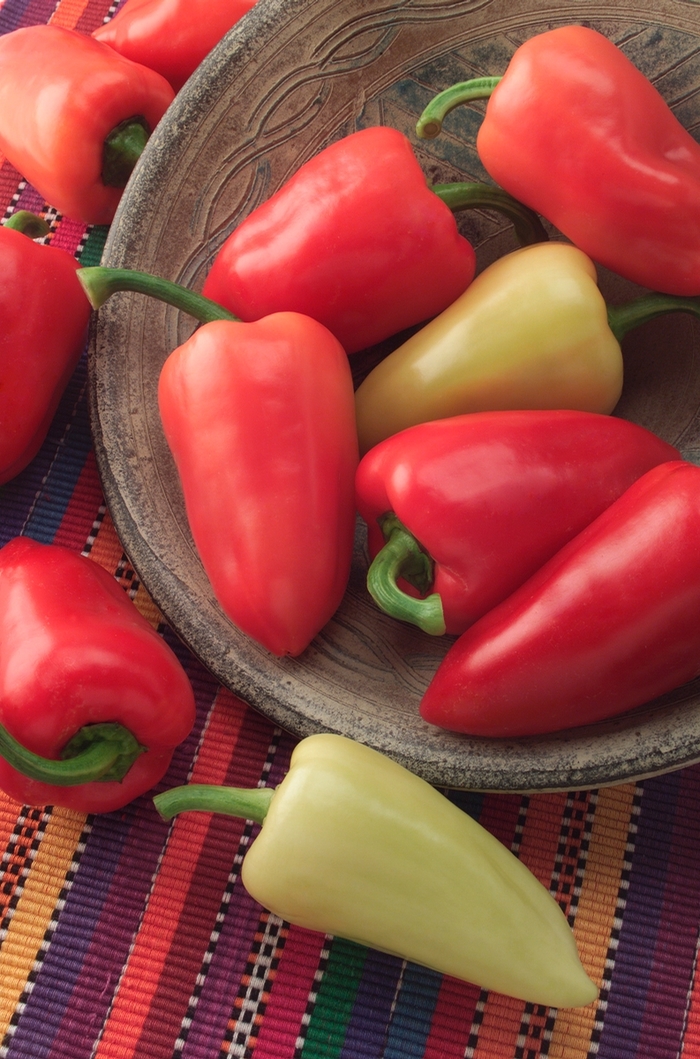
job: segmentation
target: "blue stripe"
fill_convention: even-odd
[[[422,1059],[430,1032],[432,1019],[442,980],[443,975],[409,962],[406,966],[389,1030],[383,1059]]]

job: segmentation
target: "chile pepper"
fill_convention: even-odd
[[[161,74],[177,92],[211,50],[254,4],[255,0],[126,0],[113,17],[91,34],[95,39],[108,45],[120,54]]]
[[[10,162],[52,206],[70,218],[88,224],[109,224],[130,174],[150,134],[175,96],[168,82],[158,74],[117,54],[113,49],[81,33],[52,25],[33,25],[0,36],[0,148]]]
[[[684,461],[671,461],[651,469],[516,591],[466,631],[448,651],[423,698],[420,709],[426,721],[452,730],[496,737],[530,735],[596,722],[640,705],[691,680],[700,674],[700,468]]]
[[[354,477],[358,459],[351,372],[345,351],[328,330],[316,321],[296,313],[277,313],[252,323],[242,323],[215,303],[166,281],[127,270],[89,268],[78,274],[96,308],[115,290],[132,289],[155,295],[207,322],[169,356],[161,372],[158,395],[162,425],[180,476],[189,524],[205,570],[222,609],[237,627],[278,656],[301,653],[338,608],[348,582],[355,530]]]
[[[557,903],[533,875],[498,840],[426,782],[374,750],[341,736],[322,734],[306,738],[295,747],[287,775],[278,787],[246,790],[192,785],[164,792],[153,800],[166,820],[181,811],[198,810],[238,814],[262,823],[262,830],[246,854],[241,871],[242,882],[254,898],[280,917],[300,926],[341,936],[533,1003],[566,1007],[586,1005],[598,992],[581,965],[572,933]]]
[[[467,204],[502,209],[517,221],[521,239],[532,241],[547,238],[537,218],[499,190],[472,184],[442,185],[430,190],[408,139],[395,129],[375,126],[346,136],[307,161],[271,198],[260,206],[229,236],[217,254],[202,293],[228,309],[247,322],[277,311],[296,311],[321,321],[338,339],[348,353],[357,352],[430,317],[449,305],[470,283],[475,271],[475,253],[469,242],[459,234],[451,210]]]
[[[405,430],[374,447],[361,461],[356,476],[357,506],[368,527],[369,552],[373,559],[368,575],[368,589],[383,610],[432,634],[458,634],[514,591],[652,466],[680,458],[678,451],[648,431],[625,420],[585,412],[556,410],[479,413],[426,423]]]
[[[453,86],[432,100],[418,122],[418,134],[429,139],[439,133],[444,115],[461,102],[490,96],[477,138],[477,151],[486,170],[498,184],[546,218],[592,258],[621,275],[651,289],[678,295],[700,295],[700,146],[681,125],[656,89],[611,41],[588,27],[571,25],[538,34],[517,48],[503,76],[478,79]]]
[[[90,306],[76,277],[77,261],[63,249],[38,244],[32,240],[50,231],[47,224],[28,211],[18,211],[0,229],[0,398],[0,484],[7,482],[27,466],[41,446],[63,391],[80,357],[87,334]]]
[[[700,314],[700,300],[652,293],[620,306],[607,306],[596,284],[595,264],[581,251],[568,244],[552,242],[525,247],[506,255],[487,267],[450,307],[392,352],[369,373],[356,392],[356,410],[361,453],[387,437],[417,423],[470,412],[491,410],[565,408],[602,413],[611,413],[620,395],[624,377],[620,342],[629,331],[656,316],[677,311]]]
[[[91,560],[60,546],[41,544],[23,536],[10,541],[0,551],[0,722],[0,788],[21,804],[58,805],[84,812],[107,812],[122,806],[157,783],[167,770],[174,749],[188,734],[194,721],[194,698],[190,682],[172,650],[143,617],[112,576]]]

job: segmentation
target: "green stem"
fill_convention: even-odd
[[[236,321],[237,317],[213,301],[170,281],[134,270],[122,269],[113,269],[101,266],[78,269],[77,275],[93,308],[99,309],[110,296],[119,291],[133,291],[154,297],[175,307],[204,323],[220,320]]]
[[[441,598],[436,592],[421,598],[415,598],[402,591],[397,584],[399,578],[405,579],[420,592],[427,593],[433,582],[433,564],[414,537],[393,513],[381,517],[380,523],[386,542],[371,564],[367,576],[368,591],[381,610],[393,617],[413,624],[432,635],[443,635],[446,630]]]
[[[124,188],[136,163],[140,157],[150,136],[150,129],[144,117],[140,115],[135,115],[123,121],[110,132],[103,143],[101,180],[106,187]]]
[[[49,224],[42,218],[28,210],[19,210],[12,215],[5,223],[4,227],[18,231],[32,239],[42,238],[48,234],[50,230]]]
[[[416,130],[419,137],[425,139],[434,139],[440,134],[444,118],[451,110],[464,103],[489,97],[502,78],[498,76],[478,78],[456,84],[452,86],[435,96],[423,111],[417,123]]]
[[[608,324],[619,343],[628,332],[652,319],[669,313],[684,312],[700,318],[700,298],[669,295],[653,292],[620,306],[608,306]]]
[[[0,755],[15,769],[29,778],[62,787],[82,785],[94,781],[121,781],[137,758],[147,749],[140,745],[130,731],[120,724],[108,722],[83,726],[61,751],[61,760],[48,759],[29,751],[0,725]]]
[[[245,789],[203,784],[188,784],[164,792],[154,797],[154,803],[162,818],[168,820],[180,812],[191,811],[215,812],[263,823],[276,788],[266,787]]]
[[[500,187],[476,182],[458,182],[454,183],[433,185],[432,189],[453,212],[463,209],[481,208],[496,211],[505,215],[512,221],[518,240],[522,246],[548,241],[548,235],[540,219],[536,213],[515,199]]]

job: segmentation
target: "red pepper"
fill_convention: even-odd
[[[535,35],[516,50],[502,78],[486,78],[456,86],[437,97],[420,118],[418,134],[430,137],[438,134],[443,116],[460,102],[490,95],[484,121],[477,136],[477,149],[484,167],[498,184],[546,218],[592,258],[630,280],[662,292],[683,295],[700,294],[700,146],[680,124],[656,89],[611,41],[592,29],[571,25]]]
[[[358,457],[352,378],[346,354],[336,339],[320,323],[296,313],[278,313],[253,323],[236,322],[226,310],[174,284],[127,270],[83,269],[79,275],[96,308],[116,290],[132,289],[154,294],[207,322],[169,356],[160,375],[158,397],[162,424],[180,476],[190,529],[216,598],[234,624],[277,656],[300,654],[339,607],[349,576],[355,529],[354,478]]]
[[[430,189],[407,137],[392,128],[379,127],[362,130],[337,141],[304,164],[289,181],[238,226],[220,248],[204,285],[203,293],[247,322],[278,311],[296,311],[324,323],[349,353],[364,349],[445,309],[470,283],[475,273],[475,253],[468,241],[459,234],[451,210],[468,205],[484,205],[504,211],[526,225],[520,239],[533,242],[547,237],[536,218],[500,190],[473,185],[442,185]]]
[[[382,609],[433,634],[460,633],[511,593],[625,491],[637,478],[659,463],[680,458],[677,450],[641,427],[621,419],[593,413],[554,410],[475,413],[413,426],[375,446],[361,461],[356,475],[357,507],[367,523],[369,550],[373,560],[368,577],[368,588]]]
[[[507,737],[537,734],[595,722],[638,706],[683,684],[700,674],[700,467],[675,460],[651,469],[512,595],[464,633],[448,651],[422,701],[421,714],[427,721],[445,728],[485,736]]]
[[[194,720],[194,697],[188,678],[171,649],[143,617],[112,576],[91,560],[60,546],[41,544],[21,536],[0,549],[0,722],[0,788],[23,805],[60,805],[87,813],[115,810],[155,785],[166,772],[175,747],[188,735]]]
[[[108,224],[112,219],[128,177],[149,136],[174,97],[172,89],[162,76],[117,54],[112,48],[78,32],[51,25],[34,25],[0,36],[0,148],[14,167],[43,195],[48,203],[70,218],[88,224]]]
[[[255,0],[126,0],[114,17],[94,32],[93,37],[132,61],[142,64],[161,74],[177,92],[205,57],[230,29],[254,4]]]
[[[76,277],[77,261],[63,249],[34,243],[32,235],[48,233],[48,225],[25,211],[20,211],[0,228],[0,390],[0,484],[7,482],[27,466],[41,446],[62,393],[80,357],[86,338],[90,306]]]

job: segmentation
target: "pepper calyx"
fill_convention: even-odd
[[[262,824],[265,818],[276,789],[272,787],[262,787],[247,789],[205,784],[188,784],[163,792],[153,798],[154,804],[163,819],[168,820],[183,811],[196,811],[221,813],[246,819]]]
[[[202,323],[212,322],[218,320],[238,321],[237,317],[212,300],[171,281],[135,270],[111,268],[103,266],[95,266],[78,269],[76,274],[93,308],[98,309],[115,293],[122,291],[131,291],[148,295],[173,306],[194,317]]]
[[[432,185],[431,190],[454,212],[463,209],[484,209],[496,211],[507,217],[512,223],[521,246],[525,246],[548,241],[549,237],[539,216],[532,210],[511,196],[503,189],[497,186],[476,182],[455,182],[453,183]]]
[[[437,592],[427,595],[434,581],[433,563],[416,539],[394,513],[390,512],[382,516],[378,520],[386,541],[385,545],[376,555],[369,568],[367,576],[367,589],[381,610],[395,618],[415,625],[430,635],[445,635],[446,629],[441,597]],[[406,580],[422,594],[422,598],[415,598],[402,591],[397,583],[399,578]]]
[[[455,84],[436,95],[425,108],[418,120],[416,127],[417,135],[423,139],[435,139],[442,130],[442,123],[447,114],[457,106],[470,101],[488,98],[501,80],[501,76],[475,78]]]
[[[4,728],[0,725],[0,756],[19,772],[31,779],[61,787],[77,786],[96,781],[122,781],[136,759],[147,750],[127,728],[115,721],[84,725],[62,749],[60,760],[46,758],[27,749]]]
[[[121,122],[108,134],[103,143],[101,179],[105,186],[120,189],[125,187],[136,163],[144,150],[151,131],[143,115],[134,115]]]
[[[25,235],[32,240],[45,237],[50,231],[50,225],[41,217],[28,210],[18,210],[6,221],[3,227],[18,231]]]

